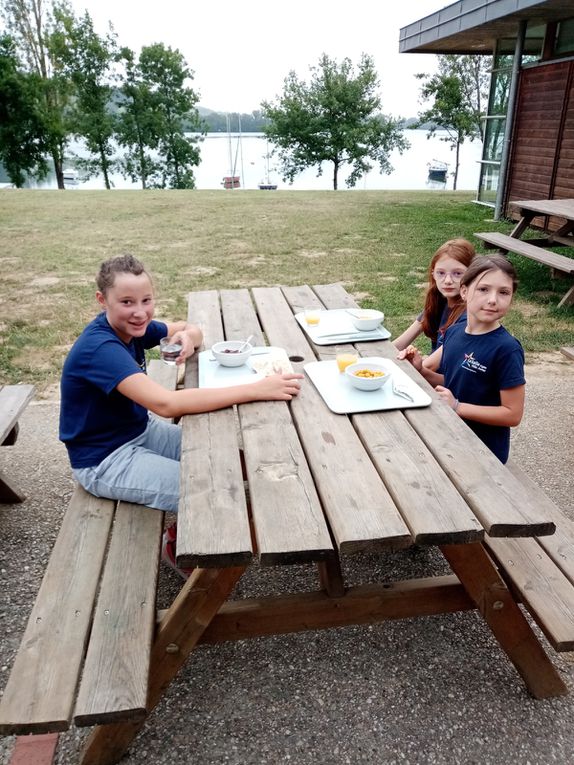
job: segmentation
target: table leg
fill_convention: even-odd
[[[520,238],[523,232],[527,229],[534,217],[535,217],[536,213],[529,211],[522,211],[522,217],[515,226],[510,233],[510,236],[516,238]]]
[[[244,572],[245,567],[219,569],[197,569],[183,587],[159,625],[152,649],[147,708],[148,714],[156,705],[200,639],[204,631],[225,601]],[[145,725],[144,721],[97,725],[87,740],[82,756],[81,765],[112,765],[120,760],[139,731]]]
[[[529,690],[535,698],[544,698],[567,694],[567,688],[544,650],[485,549],[481,543],[441,546],[441,551],[482,614],[497,640],[525,682]]]
[[[328,557],[325,561],[321,561],[317,563],[321,586],[326,592],[329,597],[343,597],[345,593],[345,586],[338,554],[334,553]]]
[[[24,502],[25,496],[18,491],[9,481],[3,472],[0,470],[0,502],[10,504]]]

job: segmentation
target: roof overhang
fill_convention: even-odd
[[[574,10],[572,0],[460,0],[437,12],[400,29],[399,46],[399,53],[474,54],[492,54],[496,39],[516,37],[520,21],[524,20],[545,23],[574,17]]]

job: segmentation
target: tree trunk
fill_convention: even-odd
[[[338,188],[338,175],[339,163],[336,161],[334,161],[333,182],[333,190],[337,190]]]
[[[457,185],[459,166],[459,157],[461,142],[457,140],[456,147],[456,152],[455,167],[453,181],[453,190],[457,190]]]

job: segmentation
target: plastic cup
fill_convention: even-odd
[[[343,373],[348,366],[358,361],[358,355],[353,353],[347,352],[342,352],[336,354],[336,362],[340,373]]]
[[[173,343],[169,337],[165,337],[160,340],[160,352],[162,360],[169,365],[175,365],[176,361],[182,350],[182,344],[177,342]]]
[[[306,308],[304,312],[305,320],[308,326],[315,326],[319,324],[320,320],[320,309],[314,308]]]

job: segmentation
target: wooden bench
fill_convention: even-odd
[[[560,352],[569,359],[574,360],[574,347],[572,347],[564,346],[560,348]]]
[[[164,513],[154,509],[132,504],[97,498],[77,486],[66,511],[0,705],[0,734],[40,733],[67,730],[73,720],[76,725],[142,719],[146,713],[150,656],[156,621],[156,594]],[[151,361],[148,374],[163,383],[175,388],[177,370],[158,361]]]
[[[488,247],[496,248],[505,253],[511,252],[522,255],[548,266],[557,271],[570,275],[574,274],[574,259],[551,251],[530,242],[497,232],[480,232],[473,235],[484,242]],[[559,307],[574,302],[574,285],[569,290],[559,303]]]
[[[17,439],[19,426],[18,420],[33,396],[35,389],[33,385],[5,385],[0,388],[0,445],[7,446],[13,445]],[[16,503],[21,502],[26,498],[12,484],[0,469],[0,503]]]

